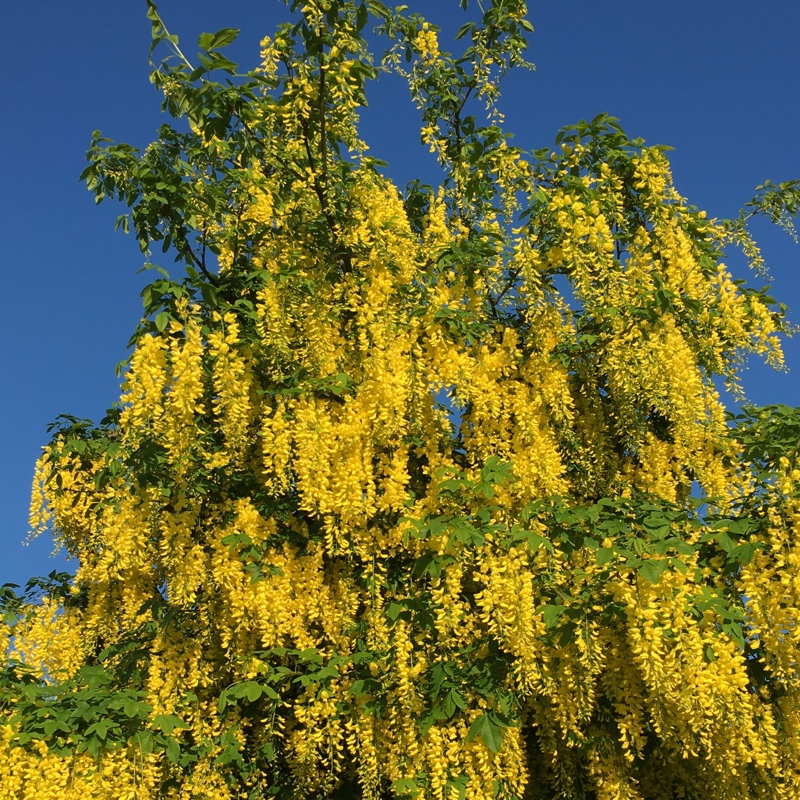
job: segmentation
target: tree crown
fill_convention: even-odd
[[[630,138],[608,114],[562,130],[553,148],[529,153],[511,143],[497,106],[500,78],[525,60],[525,3],[493,0],[459,30],[460,56],[442,51],[436,28],[421,17],[371,1],[296,0],[296,20],[262,41],[261,64],[245,74],[222,53],[237,31],[201,35],[197,59],[190,62],[150,1],[153,46],[170,50],[151,75],[173,120],[144,151],[94,135],[83,177],[97,199],[120,199],[129,209],[118,224],[133,231],[148,260],[157,244],[184,266],[177,280],[164,271],[147,287],[119,402],[99,425],[63,416],[37,468],[31,524],[50,529],[78,563],[77,573],[34,582],[23,597],[4,586],[5,634],[14,643],[2,680],[4,778],[36,772],[74,793],[139,797],[539,797],[544,798],[791,797],[800,780],[795,626],[798,604],[797,416],[788,408],[749,409],[727,417],[713,380],[737,387],[740,364],[752,352],[779,366],[786,311],[763,290],[733,279],[724,262],[724,247],[739,245],[757,270],[763,265],[746,223],[756,213],[789,225],[800,200],[799,183],[765,184],[736,220],[711,221],[674,189],[665,149]],[[382,69],[402,73],[422,116],[421,137],[443,167],[441,185],[395,187],[358,136],[358,110]],[[366,33],[370,19],[389,44],[375,62]]]

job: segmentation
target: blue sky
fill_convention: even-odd
[[[4,8],[5,41],[1,53],[4,123],[0,129],[4,162],[0,209],[4,308],[0,320],[0,418],[6,421],[0,465],[0,585],[65,567],[64,557],[50,558],[52,542],[40,539],[24,547],[33,462],[47,438],[46,426],[59,412],[97,419],[120,394],[113,367],[127,355],[126,344],[140,314],[139,292],[148,278],[137,273],[143,261],[134,240],[112,230],[119,209],[110,203],[97,207],[78,179],[93,129],[119,141],[146,146],[161,121],[159,96],[148,81],[149,22],[145,18],[145,0],[87,1],[40,0]],[[762,181],[800,178],[800,2],[775,0],[758,5],[740,0],[542,0],[528,5],[534,27],[529,54],[538,70],[510,77],[504,91],[507,128],[516,133],[516,143],[527,150],[550,145],[558,128],[604,111],[620,118],[628,134],[676,148],[671,155],[677,190],[715,217],[732,216]],[[228,54],[246,67],[256,64],[259,39],[289,15],[281,0],[160,0],[161,15],[189,55],[201,32],[236,26],[243,34]],[[391,175],[401,184],[415,176],[433,178],[431,156],[419,144],[417,116],[399,82],[384,79],[373,85],[363,129],[373,155],[389,162]],[[800,324],[800,251],[783,232],[761,225],[756,228],[773,275],[773,294],[788,304]],[[800,404],[800,336],[786,345],[788,373],[778,374],[753,363],[744,377],[751,402]],[[455,0],[431,0],[411,4],[447,30],[455,30],[464,19]]]

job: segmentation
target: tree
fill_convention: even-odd
[[[62,416],[37,467],[31,524],[51,532],[79,564],[75,575],[57,574],[0,590],[8,658],[0,680],[0,791],[5,797],[246,798],[795,798],[800,794],[800,687],[796,621],[800,616],[800,416],[784,406],[725,413],[713,379],[738,387],[738,369],[749,352],[780,366],[785,310],[762,290],[732,279],[722,260],[724,247],[740,246],[757,269],[763,266],[746,224],[757,213],[790,227],[800,201],[800,183],[765,184],[737,219],[713,223],[674,190],[665,150],[628,137],[606,114],[561,131],[555,149],[527,153],[511,144],[496,106],[500,77],[525,62],[526,9],[522,0],[493,0],[457,36],[468,44],[460,57],[440,51],[435,25],[374,0],[293,0],[297,20],[263,41],[262,64],[244,75],[222,52],[236,30],[201,35],[197,61],[189,62],[149,1],[154,43],[172,54],[151,73],[173,120],[144,152],[94,136],[83,177],[99,202],[109,196],[128,205],[118,224],[134,232],[146,257],[157,243],[184,265],[181,279],[160,273],[147,288],[120,399],[100,424]],[[422,136],[442,165],[442,186],[393,187],[358,136],[357,112],[380,69],[404,74],[423,117]],[[389,47],[376,65],[365,33],[371,19]]]

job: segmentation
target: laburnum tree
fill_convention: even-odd
[[[83,178],[98,200],[115,197],[128,205],[119,225],[134,232],[146,257],[159,245],[181,262],[176,280],[163,271],[147,286],[119,401],[100,424],[60,417],[36,471],[31,525],[50,530],[78,567],[2,591],[4,668],[0,676],[0,798],[94,798],[366,798],[593,800],[796,800],[800,795],[800,416],[782,405],[726,413],[717,386],[732,385],[748,353],[780,367],[784,309],[763,290],[732,278],[723,253],[738,245],[756,269],[764,267],[746,224],[757,213],[790,227],[800,200],[800,183],[764,184],[736,220],[711,221],[674,189],[665,150],[628,137],[607,115],[562,130],[553,148],[528,152],[512,144],[497,107],[499,81],[510,68],[526,68],[526,9],[523,0],[488,0],[457,34],[458,56],[439,50],[438,29],[417,15],[373,0],[292,0],[293,20],[262,41],[261,64],[244,73],[222,53],[237,31],[202,34],[199,55],[189,60],[150,2],[154,46],[170,52],[151,74],[172,119],[144,151],[94,136]],[[442,167],[441,185],[395,187],[359,137],[358,117],[369,81],[387,70],[405,76],[422,118],[422,138]]]

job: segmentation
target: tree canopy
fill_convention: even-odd
[[[606,114],[561,130],[552,148],[528,152],[511,141],[498,106],[500,80],[512,68],[525,68],[528,21],[523,0],[486,0],[457,33],[456,56],[439,48],[438,28],[418,15],[371,0],[292,0],[293,20],[262,41],[261,64],[246,73],[224,55],[237,30],[203,34],[191,61],[148,0],[154,46],[169,54],[151,73],[172,121],[144,151],[94,135],[83,177],[96,198],[121,200],[128,208],[117,224],[135,235],[149,264],[158,245],[181,265],[176,279],[161,267],[147,289],[119,401],[99,424],[67,415],[58,419],[37,467],[31,516],[35,530],[48,530],[78,564],[75,571],[0,589],[6,662],[0,677],[0,798],[368,798],[592,800],[789,800],[800,796],[800,512],[799,415],[785,405],[725,411],[717,380],[738,391],[740,366],[751,353],[780,368],[786,310],[762,288],[731,277],[724,252],[738,246],[759,275],[765,267],[747,222],[761,214],[793,231],[800,183],[764,184],[735,220],[711,220],[674,189],[665,147],[649,147]],[[422,118],[421,137],[442,165],[441,185],[394,186],[359,136],[358,117],[371,81],[385,70],[404,75]]]

